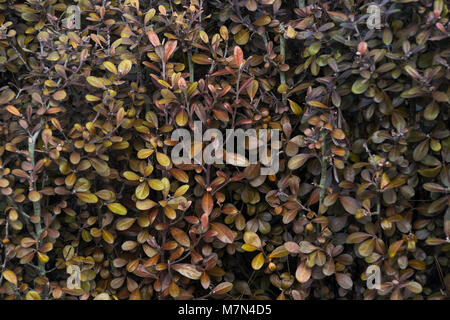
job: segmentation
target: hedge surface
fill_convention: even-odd
[[[441,0],[400,0],[379,2],[380,18],[378,28],[369,28],[367,21],[374,16],[369,1],[193,0],[152,1],[124,0],[81,0],[76,3],[60,0],[0,0],[0,299],[173,299],[209,298],[230,299],[445,299],[450,293],[449,257],[450,241],[449,20],[448,2]],[[282,142],[277,148],[281,168],[275,175],[261,176],[260,165],[242,163],[174,165],[169,155],[177,142],[170,137],[178,127],[194,132],[194,121],[201,121],[204,129],[280,129]],[[67,7],[77,3],[81,13],[79,30],[63,20]],[[381,284],[375,288],[368,286],[368,267],[380,270]]]

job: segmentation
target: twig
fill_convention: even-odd
[[[192,59],[192,52],[190,49],[188,52],[188,61],[190,77],[190,82],[193,83],[194,81],[194,65]]]
[[[11,45],[14,50],[17,54],[24,65],[26,67],[28,71],[32,71],[31,69],[26,62],[23,57],[18,50],[14,45]]]
[[[118,130],[123,123],[124,122],[124,118],[113,130],[109,132],[104,136],[92,142],[92,144],[95,144],[100,142],[106,139],[110,138],[113,133]]]
[[[327,166],[326,147],[326,132],[323,128],[320,134],[321,142],[321,171],[320,186],[319,184],[320,189],[319,206],[321,206],[323,202],[325,195],[325,188],[326,180]]]
[[[284,37],[284,26],[282,23],[281,28],[282,33],[278,36],[280,36],[280,54],[282,57],[281,65],[284,65],[286,60],[286,41]],[[285,85],[286,83],[286,76],[285,71],[280,71],[280,81],[281,85]],[[282,93],[282,103],[284,107],[286,104],[286,93]]]
[[[29,144],[29,156],[31,160],[30,162],[33,168],[35,167],[35,158],[34,154],[35,150],[35,145],[38,137],[42,129],[38,129],[30,139]],[[34,223],[36,235],[36,240],[39,245],[42,230],[42,226],[39,218],[38,222]],[[41,214],[41,205],[40,201],[34,201],[33,204],[34,215],[40,218]],[[39,274],[44,277],[46,273],[45,270],[45,264],[38,259]],[[36,190],[36,181],[33,181],[33,189]]]
[[[440,281],[443,288],[444,289],[446,290],[445,295],[446,296],[447,296],[447,292],[450,292],[449,288],[447,288],[446,282],[445,282],[441,268],[440,264],[436,256],[437,255],[434,255],[434,259],[439,276]]]
[[[0,287],[1,287],[4,276],[3,275],[3,271],[5,270],[7,261],[7,256],[8,254],[7,249],[5,245],[3,245],[4,249],[4,259],[3,264],[1,268],[0,279]],[[8,238],[8,229],[9,225],[8,220],[6,220],[5,233],[5,238]]]
[[[282,27],[282,32],[280,35],[280,54],[282,57],[282,59],[281,64],[285,64],[285,58],[286,54],[285,50],[286,42],[283,34],[284,32],[284,27],[282,24],[281,29]],[[286,84],[286,78],[285,73],[284,71],[280,71],[280,83],[282,84]]]
[[[7,195],[8,202],[14,209],[22,214],[26,219],[25,218],[27,225],[29,222],[30,216],[26,213],[14,203],[14,201],[10,195]]]

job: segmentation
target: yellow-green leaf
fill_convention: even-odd
[[[245,242],[246,243],[251,245],[257,248],[261,248],[261,241],[258,235],[254,232],[249,230],[244,233],[243,238]]]
[[[86,192],[80,192],[76,193],[77,197],[81,200],[87,203],[97,203],[98,201],[98,197],[94,194]]]
[[[127,210],[122,204],[118,203],[110,203],[108,204],[107,205],[108,209],[114,213],[118,214],[119,215],[125,215],[127,214]]]
[[[149,187],[152,188],[153,190],[160,191],[164,189],[164,184],[160,181],[162,180],[156,179],[152,179],[148,180]]]
[[[252,260],[251,265],[254,270],[259,270],[264,264],[264,257],[263,253],[259,253],[259,254],[255,256]]]
[[[132,65],[132,62],[129,60],[124,60],[122,61],[121,61],[118,67],[118,69],[119,73],[123,76],[127,74],[131,69]]]
[[[25,296],[25,299],[28,300],[41,300],[41,298],[39,294],[35,291],[34,290],[30,290],[30,292],[29,290]]]
[[[144,200],[148,196],[150,192],[148,184],[145,182],[143,182],[138,185],[135,191],[136,198],[140,200]]]
[[[169,166],[171,162],[169,157],[163,153],[157,152],[156,154],[156,158],[159,164],[165,167]]]
[[[97,88],[106,89],[106,88],[102,80],[99,78],[92,76],[88,76],[86,79],[90,85]]]
[[[3,277],[9,282],[17,286],[17,278],[16,274],[12,271],[8,269],[6,269],[6,270],[2,272]]]
[[[111,62],[109,61],[105,61],[104,63],[103,61],[103,66],[109,71],[115,74],[117,74],[117,69],[115,65]]]

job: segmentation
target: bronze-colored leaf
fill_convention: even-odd
[[[189,247],[190,245],[190,240],[187,234],[182,230],[178,228],[174,227],[173,226],[170,230],[170,232],[173,238],[184,247]]]
[[[352,280],[347,274],[341,273],[336,273],[336,280],[337,282],[342,288],[347,289],[351,289],[353,285],[353,281]]]
[[[180,264],[174,264],[170,267],[174,270],[178,272],[182,275],[190,279],[197,280],[201,278],[202,273],[199,271],[197,269],[194,265],[190,264],[182,263],[178,263]]]
[[[231,230],[225,225],[221,223],[217,222],[212,222],[211,225],[212,229],[217,232],[217,238],[221,241],[225,243],[233,243],[235,236]]]
[[[205,213],[208,215],[211,213],[214,206],[213,198],[209,192],[206,192],[203,196],[202,198],[201,205],[204,212]]]
[[[303,283],[305,283],[310,279],[311,275],[311,268],[310,268],[304,264],[306,263],[302,263],[297,267],[296,271],[295,276],[298,282]]]

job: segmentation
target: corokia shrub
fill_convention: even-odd
[[[399,0],[374,2],[363,0],[173,0],[169,1],[107,0],[25,0],[0,0],[0,299],[197,299],[443,299],[450,294],[450,194],[449,67],[450,48],[449,3],[443,0]],[[241,146],[234,151],[229,145]]]

